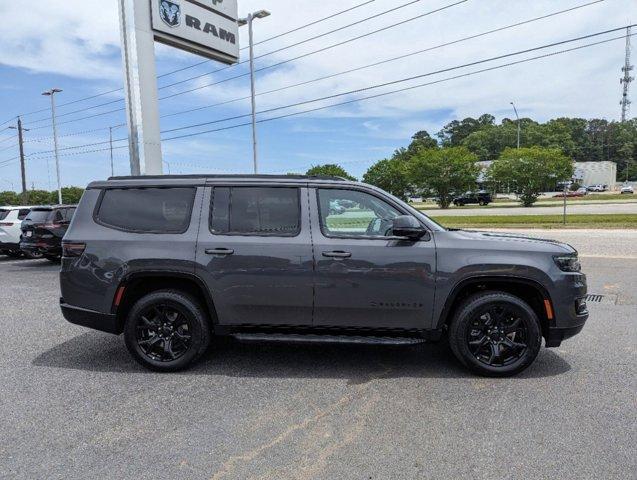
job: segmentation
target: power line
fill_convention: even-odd
[[[263,92],[256,94],[259,96],[274,93],[328,79],[355,72],[406,58],[463,42],[513,28],[541,20],[603,2],[604,0],[596,0],[591,2],[523,21],[501,27],[434,46],[369,64],[328,75]],[[248,99],[251,97],[249,96],[242,97],[213,104],[162,115],[161,118],[171,117],[202,110]],[[249,73],[229,78],[216,83],[217,84],[221,83],[241,77],[249,75]]]
[[[582,40],[591,38],[625,29],[626,27],[617,28],[539,46],[475,61],[418,75],[348,91],[322,97],[259,111],[258,114],[270,113],[281,110],[332,99],[340,97],[406,82],[434,75],[511,57]],[[248,117],[252,114],[243,114],[216,120],[183,126],[163,131],[160,133],[170,133],[224,122]],[[81,145],[65,147],[59,150],[70,150],[107,144],[111,141],[105,141]],[[626,37],[622,36],[596,43],[589,44],[560,52],[561,53],[591,46]],[[304,113],[360,101],[362,99],[356,99],[329,106],[309,110]],[[394,93],[420,87],[425,85],[421,85],[414,87],[409,87],[390,92]],[[365,99],[376,98],[386,95],[387,93],[363,98]],[[554,55],[554,53],[532,58],[536,59]],[[54,151],[42,151],[33,154],[42,154],[50,153]],[[127,138],[122,138],[113,141],[116,142],[127,141]],[[285,115],[277,118],[285,118]],[[514,62],[513,65],[521,62]],[[185,135],[192,136],[197,134]]]
[[[607,43],[625,38],[625,36],[621,36],[559,51],[549,53],[492,67],[433,81],[412,86],[406,87],[391,91],[328,105],[291,113],[265,119],[258,120],[257,123],[263,123],[327,109],[354,103],[420,88],[453,80],[467,77],[516,65],[525,63],[536,60],[550,57]],[[250,125],[250,122],[204,131],[162,139],[165,141],[187,138],[200,135],[237,128]]]
[[[287,31],[254,43],[255,46],[277,39],[287,35],[336,17],[367,5],[374,2],[376,0],[369,0],[362,3],[314,21]],[[210,62],[212,60],[205,60],[189,66],[188,66],[159,75],[158,78],[160,78],[194,68]],[[250,47],[244,47],[239,50],[245,50]]]
[[[422,1],[423,0],[412,0],[403,4],[330,31],[312,37],[255,57],[256,60],[279,52],[337,32],[393,12]],[[424,17],[466,2],[469,0],[460,0],[455,3],[424,13],[381,29],[336,44],[326,48],[269,66],[260,68],[255,71],[258,72],[288,63],[292,61],[348,43],[356,40]],[[247,60],[235,64],[222,67],[211,72],[201,74],[166,85],[159,87],[158,90],[163,90],[172,87],[216,73],[247,63]],[[164,100],[172,98],[228,81],[247,76],[249,73],[244,73],[225,80],[164,96],[159,98],[159,100]],[[117,99],[81,109],[57,115],[57,118],[83,112],[90,109],[106,106],[124,101],[122,99]],[[49,120],[48,116],[31,121],[29,125]],[[101,115],[126,110],[123,108],[96,115]],[[94,117],[83,117],[80,119],[92,118]]]
[[[444,6],[387,26],[364,34],[353,37],[349,39],[326,46],[316,50],[299,55],[295,57],[256,69],[255,72],[259,72],[270,69],[319,53],[344,45],[375,34],[388,30],[453,7],[468,1],[469,0],[461,0]],[[159,98],[163,100],[171,98],[203,89],[223,82],[222,80],[214,83],[196,87]],[[217,72],[224,69],[218,70],[186,79],[177,83],[183,83],[191,80],[200,78]],[[162,89],[176,85],[176,83],[159,88]],[[270,54],[268,53],[254,58],[261,58]],[[231,79],[247,75],[243,74]]]
[[[281,33],[256,43],[255,45],[262,44],[289,34],[331,19],[374,2],[376,0],[368,0],[351,7],[306,24]],[[121,87],[71,101],[65,103],[61,103],[58,107],[62,107],[101,97],[109,94],[116,93],[124,89]],[[181,68],[159,75],[158,78],[161,78],[190,69],[209,62],[209,60],[205,60],[189,66]],[[48,109],[41,109],[21,114],[21,116],[25,116],[48,111]],[[13,120],[15,118],[12,118],[0,124],[3,125]],[[242,50],[246,48],[245,46]]]
[[[475,61],[422,74],[379,84],[326,96],[283,106],[276,107],[258,112],[258,114],[269,113],[283,109],[294,107],[326,100],[388,86],[451,71],[493,61],[557,46],[603,35],[625,29],[621,27],[613,29],[574,38],[514,52]],[[244,114],[223,119],[184,126],[164,131],[161,133],[167,133],[214,124],[229,120],[233,120],[249,116],[251,114]]]

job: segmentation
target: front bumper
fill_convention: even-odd
[[[564,276],[563,280],[556,284],[557,289],[552,296],[554,313],[554,319],[549,321],[548,329],[545,333],[546,347],[559,347],[562,341],[572,337],[581,332],[589,316],[585,301],[587,290],[587,280],[584,274],[578,273]]]
[[[63,298],[60,298],[60,305],[64,318],[71,323],[96,330],[118,335],[123,332],[118,322],[115,314],[106,314],[66,304]]]

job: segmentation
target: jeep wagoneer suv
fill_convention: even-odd
[[[404,202],[375,187],[331,177],[279,176],[166,176],[158,177],[118,177],[88,185],[63,242],[61,281],[61,309],[69,322],[124,336],[126,346],[137,361],[154,370],[172,371],[189,366],[208,349],[212,336],[231,336],[244,340],[306,342],[366,342],[382,344],[410,344],[446,338],[458,360],[478,374],[497,376],[513,375],[529,366],[537,356],[543,340],[551,348],[581,331],[588,316],[585,300],[587,278],[581,273],[576,250],[564,243],[519,236],[445,229]]]

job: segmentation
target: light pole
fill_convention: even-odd
[[[62,205],[62,195],[60,175],[58,148],[57,131],[55,109],[55,101],[54,97],[56,93],[61,93],[63,90],[57,88],[53,88],[53,89],[43,92],[42,95],[50,97],[51,101],[51,106],[52,122],[54,143],[54,147],[56,167],[56,171],[58,191],[58,203]]]
[[[113,136],[112,134],[114,126],[109,126],[109,135],[110,155],[111,176],[114,177],[114,170],[113,151]]]
[[[514,110],[517,120],[517,149],[520,149],[520,119],[515,105],[514,102],[510,102]]]
[[[171,175],[171,167],[169,162],[165,160],[163,160],[163,163],[165,163],[168,169],[168,175]]]
[[[253,155],[254,173],[258,174],[258,161],[257,142],[256,119],[255,81],[254,68],[254,51],[253,28],[253,20],[256,18],[264,18],[269,16],[270,12],[264,10],[260,10],[249,14],[246,18],[240,19],[238,21],[239,26],[248,25],[249,35],[249,61],[250,67],[251,89],[252,126],[253,142]]]

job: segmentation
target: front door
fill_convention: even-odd
[[[409,241],[392,237],[392,219],[408,213],[398,204],[378,194],[363,190],[325,187],[310,190],[313,224],[321,227],[313,230],[316,275],[314,325],[324,326],[383,329],[424,329],[430,326],[434,298],[435,246],[430,236],[418,241]]]
[[[210,205],[210,215],[202,215],[196,255],[198,275],[203,278],[211,293],[220,325],[289,325],[310,326],[312,321],[313,285],[313,260],[307,196],[307,189],[301,186],[215,186],[207,189],[205,204]]]

